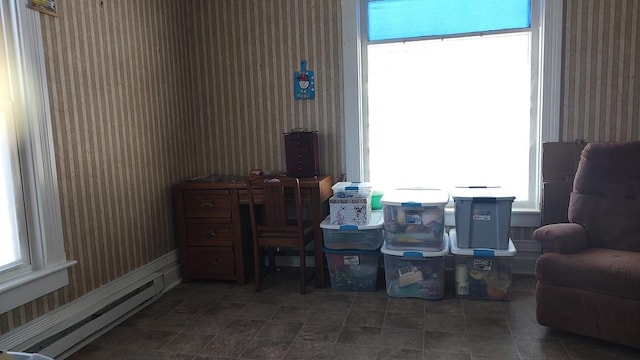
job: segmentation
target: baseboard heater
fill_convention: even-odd
[[[107,332],[152,302],[161,295],[164,287],[162,274],[155,274],[152,278],[138,286],[132,286],[131,290],[87,316],[75,314],[82,319],[60,329],[50,329],[48,333],[53,335],[42,335],[40,339],[31,339],[37,343],[27,345],[22,351],[29,353],[37,353],[51,357],[57,360],[65,359],[78,350]]]

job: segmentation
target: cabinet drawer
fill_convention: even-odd
[[[184,202],[184,213],[186,217],[207,217],[221,219],[231,219],[231,197],[228,190],[186,190],[183,192]]]
[[[287,163],[295,161],[306,162],[314,162],[315,160],[313,153],[287,153],[286,155],[286,159]]]
[[[196,278],[207,278],[214,277],[217,275],[231,275],[235,274],[235,267],[234,254],[231,248],[220,248],[213,250],[211,248],[201,247],[191,247],[187,249],[189,259],[187,264],[189,276]]]
[[[221,224],[213,222],[207,219],[188,219],[186,222],[186,228],[187,246],[224,246],[231,247],[233,244],[233,231],[230,224]]]
[[[288,140],[285,145],[287,154],[302,153],[308,153],[312,152],[312,145],[313,144],[308,141],[298,140]]]

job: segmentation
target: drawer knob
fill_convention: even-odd
[[[215,237],[217,236],[217,232],[214,230],[206,229],[208,230],[204,230],[203,234],[204,236]]]
[[[200,207],[203,208],[211,208],[215,207],[215,202],[212,200],[202,200],[200,203]]]
[[[218,261],[217,257],[212,259],[206,259],[205,262],[206,265],[217,265]]]

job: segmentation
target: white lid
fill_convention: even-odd
[[[503,188],[499,187],[456,187],[451,193],[451,194],[455,201],[456,199],[465,200],[472,200],[478,198],[489,198],[499,200],[509,200],[513,201],[516,197],[511,194],[507,193]]]
[[[402,189],[396,189],[387,193],[385,193],[381,199],[381,203],[384,205],[391,205],[405,207],[417,207],[440,206],[446,205],[449,201],[449,196],[447,192],[439,189],[413,188],[404,188]]]
[[[332,189],[337,189],[354,190],[365,189],[369,189],[373,186],[368,182],[338,182],[332,186]]]
[[[369,223],[365,225],[345,225],[331,224],[330,214],[324,219],[320,225],[322,229],[345,230],[363,230],[378,229],[383,227],[384,223],[383,214],[382,210],[371,210],[371,215]]]
[[[381,248],[381,252],[388,255],[392,255],[407,258],[420,258],[437,257],[446,255],[449,251],[449,237],[445,232],[443,235],[443,246],[442,250],[438,251],[424,251],[411,249],[405,250],[389,249],[386,245],[386,239]]]
[[[459,248],[457,244],[457,238],[455,229],[451,229],[449,232],[449,237],[451,244],[451,253],[458,255],[467,255],[479,257],[511,257],[515,256],[517,251],[513,242],[510,238],[509,241],[509,245],[507,250],[502,250],[486,248]]]

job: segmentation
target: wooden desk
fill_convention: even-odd
[[[245,284],[251,273],[252,263],[252,242],[249,222],[247,181],[241,177],[222,181],[183,182],[175,185],[173,189],[175,213],[176,233],[180,254],[182,277],[187,283],[191,278],[233,280],[241,285]],[[302,201],[310,205],[311,215],[314,225],[314,255],[316,287],[321,288],[325,286],[325,278],[323,246],[323,234],[320,224],[329,212],[328,200],[332,195],[332,180],[331,175],[300,179]]]

